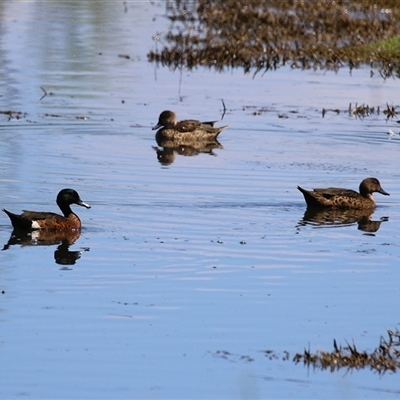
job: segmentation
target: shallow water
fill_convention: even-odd
[[[15,211],[30,209],[56,211],[55,196],[62,187],[73,187],[92,208],[74,207],[85,228],[72,246],[16,244],[1,252],[0,315],[0,398],[355,398],[398,397],[400,388],[396,374],[379,375],[368,370],[336,373],[310,370],[290,360],[305,348],[331,350],[334,338],[341,344],[354,339],[359,350],[373,351],[386,328],[395,329],[399,323],[395,308],[399,287],[399,150],[400,136],[389,137],[386,132],[400,130],[395,121],[386,121],[382,113],[358,120],[347,113],[349,102],[384,107],[386,102],[396,105],[400,82],[369,76],[369,70],[330,72],[281,70],[253,78],[236,71],[217,74],[212,71],[172,72],[146,63],[146,52],[155,45],[151,35],[168,28],[163,3],[135,2],[6,2],[1,4],[0,68],[2,73],[0,111],[21,111],[22,116],[0,114],[1,141],[0,156],[2,207]],[[326,185],[356,188],[366,176],[377,176],[390,197],[375,195],[378,206],[371,219],[380,223],[374,232],[361,231],[356,221],[333,225],[304,221],[305,203],[296,186],[308,188]],[[222,98],[228,108],[221,124],[230,124],[220,137],[221,147],[190,156],[175,153],[167,165],[158,162],[153,127],[163,109],[173,109],[181,118],[220,119],[223,112]],[[0,223],[0,238],[5,245],[13,231],[5,214]],[[330,111],[322,119],[322,108],[343,110],[339,115]],[[271,350],[280,356],[270,361],[264,351]]]

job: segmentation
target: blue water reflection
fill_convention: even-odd
[[[173,72],[147,64],[146,53],[156,44],[151,36],[169,26],[163,15],[165,2],[4,2],[0,4],[0,72],[0,111],[10,110],[24,114],[0,114],[0,159],[2,208],[56,211],[53,196],[62,187],[74,187],[93,208],[82,217],[83,231],[59,258],[63,265],[55,264],[59,244],[26,246],[20,241],[1,252],[0,317],[0,396],[4,398],[294,398],[393,397],[400,391],[396,374],[379,377],[370,371],[356,371],[348,374],[310,371],[284,358],[287,350],[291,356],[307,347],[331,349],[333,338],[340,342],[354,339],[358,349],[372,349],[388,327],[394,329],[399,321],[392,307],[398,295],[399,175],[398,140],[389,140],[386,130],[396,124],[377,115],[357,121],[345,112],[321,114],[322,107],[346,110],[349,102],[380,104],[397,100],[400,82],[384,82],[365,71],[330,73],[281,70],[253,79],[236,70],[220,75],[208,70]],[[366,220],[379,223],[380,227],[365,235],[354,218],[340,223],[335,229],[319,229],[305,217],[305,203],[296,185],[356,187],[364,176],[377,176],[391,197],[380,198],[376,212]],[[224,147],[190,157],[174,149],[173,160],[162,163],[156,151],[162,150],[151,129],[161,109],[173,109],[182,117],[219,119],[223,109],[221,97],[228,108],[223,122],[230,125],[221,138]],[[0,243],[8,244],[12,229],[5,215],[0,222]],[[264,352],[270,349],[283,357],[270,361]]]

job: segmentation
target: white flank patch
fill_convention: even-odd
[[[40,237],[40,231],[36,230],[32,232],[31,233],[31,237],[32,241],[37,241]]]
[[[38,225],[37,221],[32,221],[32,229],[39,229],[41,228],[39,224]]]

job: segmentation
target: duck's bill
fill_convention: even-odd
[[[158,129],[162,127],[162,125],[158,124],[151,129],[154,130]]]
[[[378,191],[380,192],[378,193],[381,193],[383,195],[388,195],[389,197],[390,194],[384,190],[382,189]]]
[[[88,209],[92,208],[91,207],[89,204],[85,203],[82,201],[78,202],[77,204],[84,207]]]

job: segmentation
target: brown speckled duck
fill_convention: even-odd
[[[78,230],[81,228],[81,222],[78,216],[71,211],[70,204],[76,204],[90,209],[90,206],[82,201],[76,191],[72,189],[64,189],[59,192],[56,200],[57,204],[62,212],[64,216],[50,212],[40,212],[23,210],[23,213],[19,215],[12,213],[4,209],[3,210],[9,217],[14,228],[14,229],[25,230],[36,230],[36,229],[57,231]]]
[[[166,110],[160,114],[157,125],[152,128],[154,130],[158,129],[156,136],[156,141],[165,140],[172,140],[181,144],[188,144],[199,141],[215,140],[223,129],[227,128],[228,125],[220,127],[213,127],[216,121],[202,122],[195,120],[184,120],[178,122],[176,114],[172,111]]]
[[[338,188],[314,189],[311,191],[306,190],[298,186],[298,190],[303,193],[307,206],[312,207],[320,207],[362,209],[370,209],[375,208],[376,205],[372,193],[377,192],[386,195],[390,194],[383,190],[378,179],[371,177],[363,180],[360,184],[359,189],[359,193],[353,190]]]

